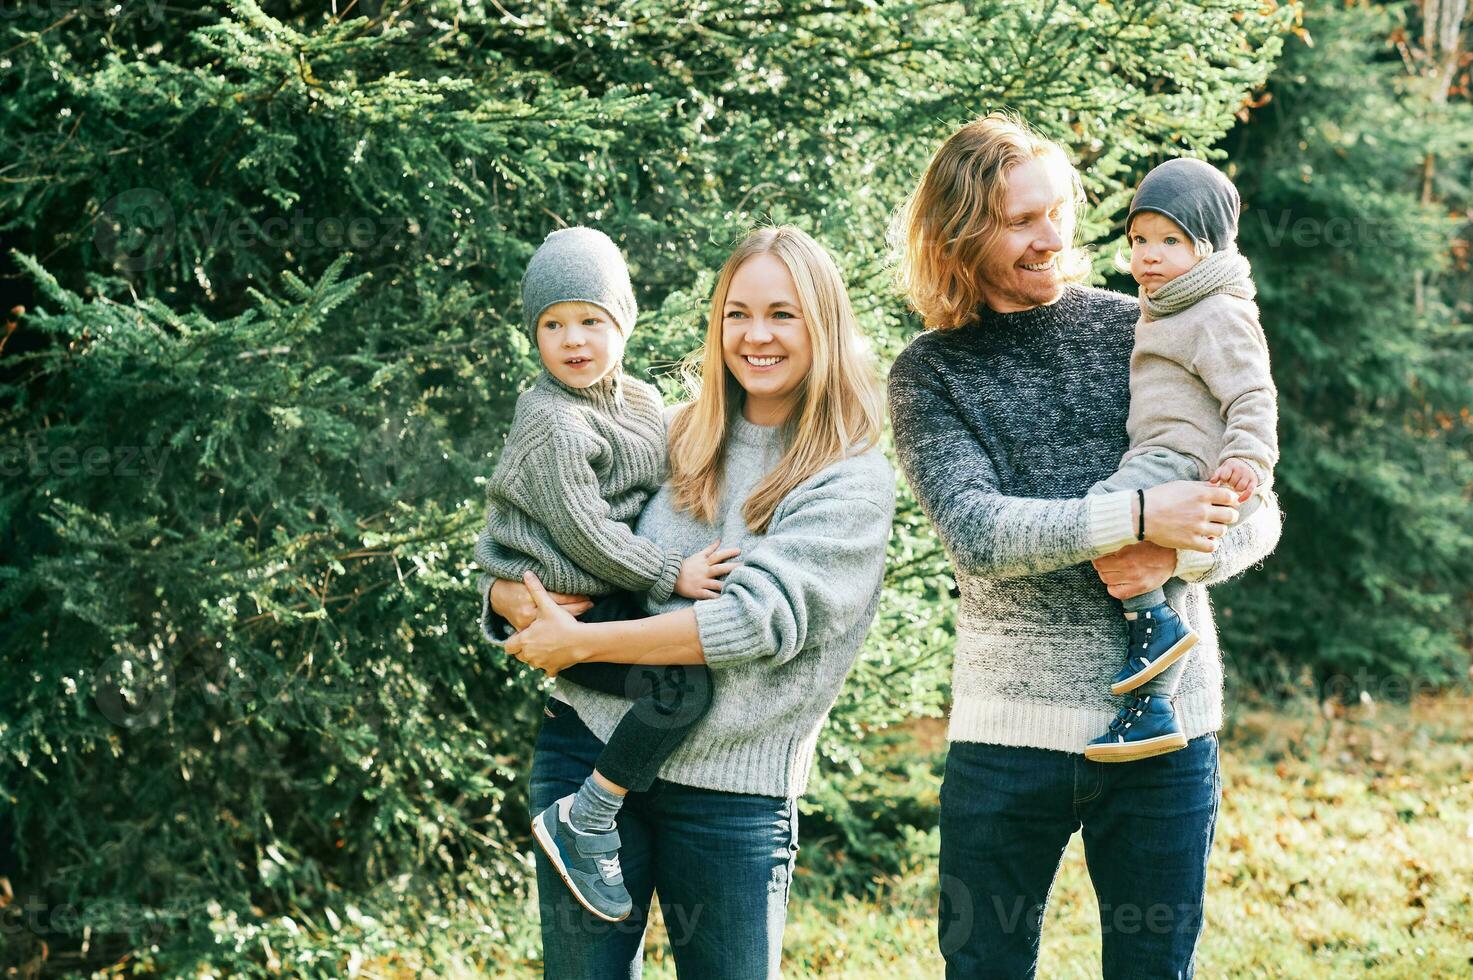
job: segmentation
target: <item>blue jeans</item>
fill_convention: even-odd
[[[1102,932],[1102,976],[1107,980],[1191,980],[1196,946],[1201,930],[1207,866],[1221,793],[1217,737],[1210,734],[1191,740],[1184,749],[1136,762],[1110,764],[1088,761],[1083,755],[1042,749],[959,742],[950,745],[941,794],[940,902],[938,936],[948,978],[1032,978],[1035,972],[1044,907],[1068,840],[1082,826],[1087,866],[1099,901]]]
[[[678,976],[703,980],[762,980],[779,975],[782,937],[791,880],[798,847],[796,799],[731,793],[682,785],[656,778],[647,791],[630,791],[615,821],[621,838],[620,865],[635,908],[627,920],[611,924],[594,918],[577,903],[539,849],[535,849],[545,977],[561,980],[597,980],[641,977],[644,935],[653,895],[657,892]],[[534,814],[578,788],[591,773],[604,746],[568,704],[549,697],[535,748],[531,778],[531,809]]]

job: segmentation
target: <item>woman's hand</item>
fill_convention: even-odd
[[[1209,553],[1216,551],[1217,541],[1237,518],[1236,494],[1231,488],[1193,481],[1175,481],[1145,489],[1145,539],[1168,549],[1186,549]],[[1139,522],[1139,501],[1132,502],[1132,519]]]
[[[1094,560],[1092,564],[1112,597],[1123,600],[1143,594],[1161,586],[1172,576],[1176,565],[1176,552],[1149,541],[1143,541]]]
[[[536,613],[531,622],[507,640],[505,644],[506,651],[531,667],[542,670],[550,677],[554,677],[563,669],[580,661],[578,650],[579,632],[589,628],[579,623],[565,607],[555,602],[534,574],[529,571],[524,574],[524,583],[534,602]]]
[[[538,617],[538,607],[531,592],[523,582],[495,579],[491,589],[491,605],[493,610],[519,631],[524,629]],[[549,596],[552,602],[574,618],[593,608],[594,602],[587,596],[548,592],[544,589],[543,594]],[[531,578],[536,581],[535,575]]]

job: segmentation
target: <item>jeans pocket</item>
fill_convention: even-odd
[[[564,701],[550,695],[544,701],[543,710],[544,719],[549,721],[557,720],[572,711],[572,706]]]

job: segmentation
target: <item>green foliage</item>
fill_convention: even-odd
[[[449,920],[474,922],[459,953],[490,960],[508,926],[494,910],[525,888],[526,775],[538,683],[479,642],[470,561],[485,479],[533,359],[518,325],[517,282],[528,254],[554,226],[597,223],[626,248],[644,313],[628,357],[633,369],[657,377],[700,343],[712,277],[734,240],[756,220],[795,220],[840,256],[865,327],[886,364],[915,330],[889,283],[884,228],[940,138],[967,117],[1006,105],[1072,148],[1093,197],[1085,228],[1103,236],[1148,158],[1211,148],[1272,65],[1293,10],[1251,0],[709,3],[469,4],[447,1],[305,5],[250,0],[180,11],[142,0],[108,11],[86,4],[59,18],[34,8],[0,21],[0,125],[8,139],[0,218],[29,315],[0,357],[0,427],[7,478],[0,494],[0,666],[0,786],[24,848],[23,891],[53,913],[37,927],[80,968],[131,958],[137,971],[338,976],[395,944],[422,945]],[[901,790],[871,758],[875,731],[944,704],[953,616],[946,559],[904,486],[881,617],[824,735],[809,827],[861,863],[888,829],[843,799]]]
[[[863,745],[863,764],[852,771],[832,770],[817,780],[804,799],[800,825],[803,879],[818,884],[808,890],[869,897],[883,881],[935,863],[939,853],[937,832],[944,751],[925,757],[915,751],[914,727],[895,727],[868,735]],[[944,721],[934,720],[938,737],[944,730]]]
[[[1268,89],[1271,99],[1229,143],[1245,203],[1241,241],[1254,266],[1280,394],[1282,463],[1278,476],[1286,526],[1269,574],[1246,577],[1213,597],[1233,618],[1237,670],[1247,678],[1260,676],[1256,663],[1273,658],[1311,665],[1318,675],[1346,674],[1378,698],[1410,676],[1442,683],[1467,671],[1473,574],[1473,418],[1473,310],[1467,302],[1468,271],[1451,263],[1458,236],[1467,237],[1473,166],[1473,108],[1465,99],[1438,105],[1388,42],[1399,32],[1416,31],[1406,7],[1355,3],[1314,7],[1304,20],[1314,47],[1295,41]],[[1441,176],[1423,190],[1423,173],[1430,153]]]

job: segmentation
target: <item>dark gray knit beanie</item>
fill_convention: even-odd
[[[626,262],[616,244],[604,232],[579,226],[554,231],[548,235],[529,262],[522,281],[522,297],[526,328],[535,346],[538,318],[552,305],[569,300],[595,304],[605,309],[623,335],[628,338],[637,317],[637,307]]]
[[[1157,212],[1172,220],[1195,239],[1209,241],[1218,252],[1235,247],[1241,199],[1233,183],[1215,167],[1196,159],[1176,158],[1156,166],[1142,179],[1132,200],[1126,222],[1127,232],[1135,215],[1142,211]]]

